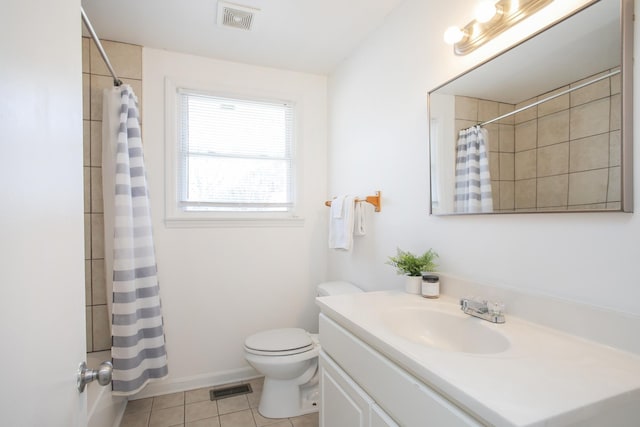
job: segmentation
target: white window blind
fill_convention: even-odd
[[[265,212],[287,212],[293,209],[293,172],[294,166],[293,145],[294,110],[291,104],[284,102],[226,98],[179,90],[179,112],[178,200],[180,209],[188,211]]]

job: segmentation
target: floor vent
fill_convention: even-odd
[[[235,396],[239,395],[252,393],[252,389],[250,384],[244,384],[238,385],[230,386],[222,388],[210,390],[210,400],[212,401]]]
[[[225,2],[226,1],[218,1],[218,25],[245,30],[251,30],[254,23],[255,14],[260,10],[257,9]]]

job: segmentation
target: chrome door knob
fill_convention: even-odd
[[[109,361],[104,361],[99,366],[97,370],[92,369],[88,369],[86,363],[82,362],[79,367],[77,379],[77,385],[79,392],[83,392],[87,384],[95,380],[97,380],[100,385],[104,386],[111,383],[112,378],[113,364]]]

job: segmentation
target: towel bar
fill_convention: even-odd
[[[368,196],[367,195],[365,199],[357,198],[354,200],[357,202],[365,202],[369,203],[373,205],[375,209],[375,212],[380,212],[381,210],[381,191],[376,191],[376,195],[374,196]],[[330,207],[332,202],[330,201],[326,201],[324,205]]]

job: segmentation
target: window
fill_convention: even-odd
[[[214,212],[231,214],[292,213],[295,204],[294,119],[293,104],[286,102],[231,98],[184,90],[177,90],[178,110],[176,188],[178,210],[184,212]]]

